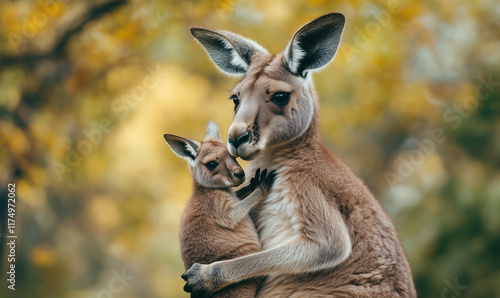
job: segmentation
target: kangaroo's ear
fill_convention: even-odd
[[[207,131],[205,136],[205,140],[209,139],[210,138],[215,139],[222,142],[221,137],[220,139],[219,127],[217,123],[213,121],[209,121],[207,125]]]
[[[252,56],[257,52],[268,53],[262,46],[251,40],[227,31],[217,30],[213,30],[197,27],[191,27],[190,29],[191,33],[201,44],[205,49],[214,63],[223,71],[228,74],[236,75],[245,73],[251,61]]]
[[[298,30],[288,45],[284,52],[285,62],[292,73],[305,77],[308,71],[317,70],[327,65],[334,57],[337,51],[341,38],[342,33],[345,23],[345,17],[339,13],[332,13],[323,16],[307,24]]]
[[[179,156],[189,161],[190,163],[194,161],[199,152],[200,144],[199,142],[178,136],[170,134],[164,134],[164,138],[173,151]]]

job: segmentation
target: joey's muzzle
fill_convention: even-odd
[[[243,183],[245,180],[245,174],[242,168],[236,168],[233,172],[233,174],[234,178],[238,180],[239,184]]]

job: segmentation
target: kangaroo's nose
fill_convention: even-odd
[[[236,149],[241,145],[245,143],[250,142],[251,138],[251,135],[249,131],[247,131],[241,135],[236,137],[235,140],[230,137],[229,136],[228,142]]]
[[[234,171],[233,175],[240,180],[243,180],[245,176],[245,175],[244,171],[240,168],[239,168]]]

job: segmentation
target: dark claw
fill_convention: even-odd
[[[262,183],[266,177],[267,175],[267,171],[268,173],[267,169],[264,169],[262,172],[260,180],[260,183]]]
[[[191,293],[191,298],[202,298],[209,297],[208,294],[204,293],[194,292]]]
[[[276,176],[276,170],[274,170],[269,173],[269,174],[266,178],[269,183],[270,186],[272,187],[274,183]]]
[[[259,180],[260,176],[260,168],[258,168],[255,173],[255,175],[250,181],[250,185],[254,187],[254,189],[259,185],[261,181]]]
[[[256,180],[254,180],[257,185],[260,181],[259,181],[261,170],[262,169],[258,168],[255,173],[255,177],[253,178]]]

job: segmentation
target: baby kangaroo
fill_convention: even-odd
[[[262,198],[267,194],[273,182],[274,172],[267,175],[267,169],[261,173],[259,168],[249,186],[244,187],[236,193],[231,189],[243,183],[245,179],[244,171],[233,157],[229,153],[226,145],[221,141],[217,124],[212,121],[208,123],[205,139],[200,142],[165,133],[164,137],[171,149],[179,156],[187,160],[194,182],[193,193],[185,208],[181,223],[180,238],[182,256],[186,269],[190,268],[194,263],[209,264],[216,261],[231,259],[261,251],[258,235],[248,213],[251,208]],[[260,280],[255,278],[230,285],[214,293],[211,297],[254,297]]]

